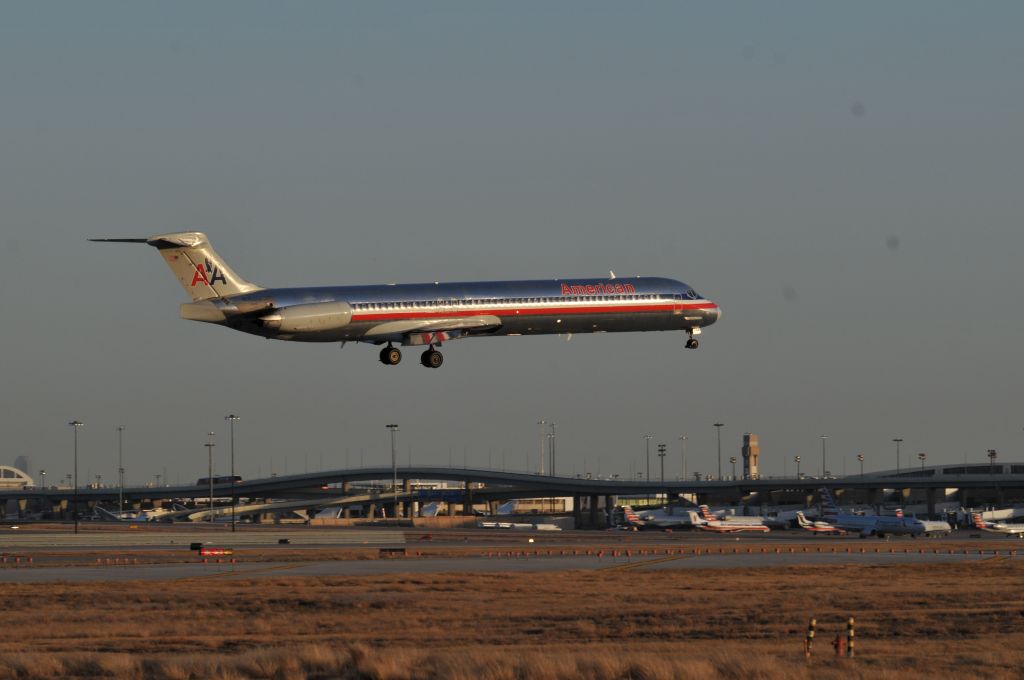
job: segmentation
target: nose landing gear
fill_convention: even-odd
[[[687,330],[689,338],[685,344],[686,349],[697,349],[699,346],[699,341],[694,337],[700,333],[700,328],[691,328]]]

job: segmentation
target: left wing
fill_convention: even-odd
[[[368,330],[363,339],[368,340],[387,340],[398,341],[419,333],[432,335],[453,333],[448,337],[456,337],[464,331],[482,331],[495,329],[501,327],[501,321],[499,317],[492,315],[479,315],[481,316],[401,320],[384,322]]]

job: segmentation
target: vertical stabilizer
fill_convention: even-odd
[[[220,257],[212,248],[205,234],[200,232],[182,232],[154,236],[146,240],[147,244],[156,247],[182,286],[194,301],[223,297],[259,290],[261,288],[246,281],[237,275]]]
[[[839,514],[838,508],[835,503],[833,498],[828,488],[822,487],[819,491],[821,497],[822,509],[822,517],[827,521],[831,522],[835,521]]]

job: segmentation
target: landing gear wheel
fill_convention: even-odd
[[[402,355],[400,350],[389,345],[389,346],[382,349],[380,353],[380,361],[387,365],[396,365],[401,361]]]
[[[443,363],[443,356],[438,350],[430,349],[421,354],[421,362],[423,366],[431,368],[439,368]]]
[[[695,338],[691,338],[686,342],[685,347],[688,349],[697,349],[699,346],[699,341]]]

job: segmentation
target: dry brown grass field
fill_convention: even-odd
[[[1024,564],[1008,557],[956,565],[799,567],[765,569],[563,572],[503,574],[462,574],[311,578],[281,576],[251,580],[214,576],[159,583],[115,582],[92,584],[0,584],[4,634],[0,639],[0,678],[106,677],[179,679],[196,678],[564,679],[785,678],[1020,678],[1024,661]],[[857,658],[835,659],[829,642],[851,614],[857,621]],[[810,663],[804,660],[801,641],[810,615],[818,619],[818,636]]]

